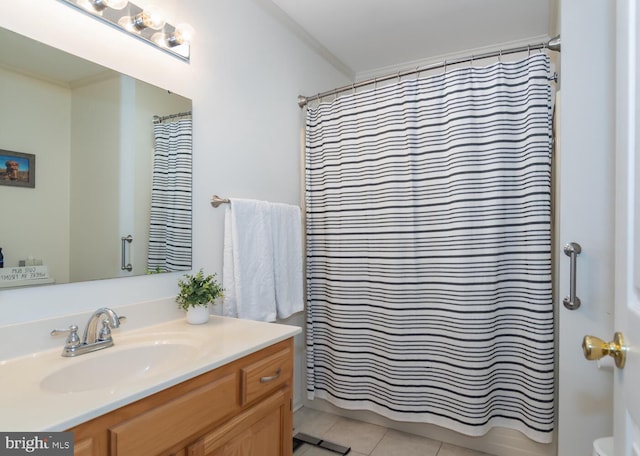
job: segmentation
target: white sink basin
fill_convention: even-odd
[[[44,432],[65,430],[207,372],[261,349],[300,333],[300,327],[215,316],[211,316],[209,323],[202,325],[189,325],[183,318],[137,329],[129,329],[126,325],[113,333],[114,346],[98,351],[67,358],[61,356],[63,341],[59,339],[47,349],[0,360],[0,391],[8,392],[0,395],[0,430],[22,432],[26,430]],[[18,333],[0,327],[0,342],[19,342]],[[37,322],[38,333],[25,332],[23,338],[42,336],[54,326]]]
[[[49,374],[41,380],[40,386],[43,390],[56,393],[74,393],[116,387],[123,384],[128,384],[142,380],[147,380],[192,361],[199,355],[199,344],[189,340],[159,340],[157,341],[128,344],[121,346],[117,345],[94,352],[63,360],[66,365]]]

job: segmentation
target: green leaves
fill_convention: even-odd
[[[201,268],[200,271],[194,275],[186,274],[178,282],[180,290],[176,300],[180,308],[186,311],[191,307],[204,306],[218,297],[223,297],[224,291],[221,285],[216,279],[216,273],[205,276]]]

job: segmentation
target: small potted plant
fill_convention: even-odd
[[[186,274],[178,282],[180,292],[176,299],[178,306],[187,312],[187,321],[192,324],[202,324],[207,322],[209,318],[209,303],[211,303],[217,298],[223,296],[224,290],[221,285],[216,279],[216,274],[204,275],[202,268],[199,272],[194,275]]]

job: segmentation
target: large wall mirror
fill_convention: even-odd
[[[56,283],[65,283],[191,269],[191,100],[79,58],[6,30],[0,29],[0,165],[0,196],[3,208],[0,218],[0,245],[4,258],[0,288]],[[176,201],[183,206],[153,216],[152,205],[157,209]],[[162,162],[180,175],[167,177]],[[34,185],[16,185],[16,180],[32,179]],[[164,235],[179,237],[169,239],[164,246],[158,246]],[[156,246],[149,249],[150,233]],[[172,259],[164,265],[164,256]],[[172,155],[177,147],[178,159]],[[171,226],[162,226],[168,219]],[[124,241],[130,235],[133,242]],[[169,251],[177,246],[178,252]]]

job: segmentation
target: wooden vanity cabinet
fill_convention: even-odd
[[[136,456],[153,455],[204,456],[292,456],[292,407],[293,339],[288,339],[213,370],[70,429],[74,434],[76,456]]]

